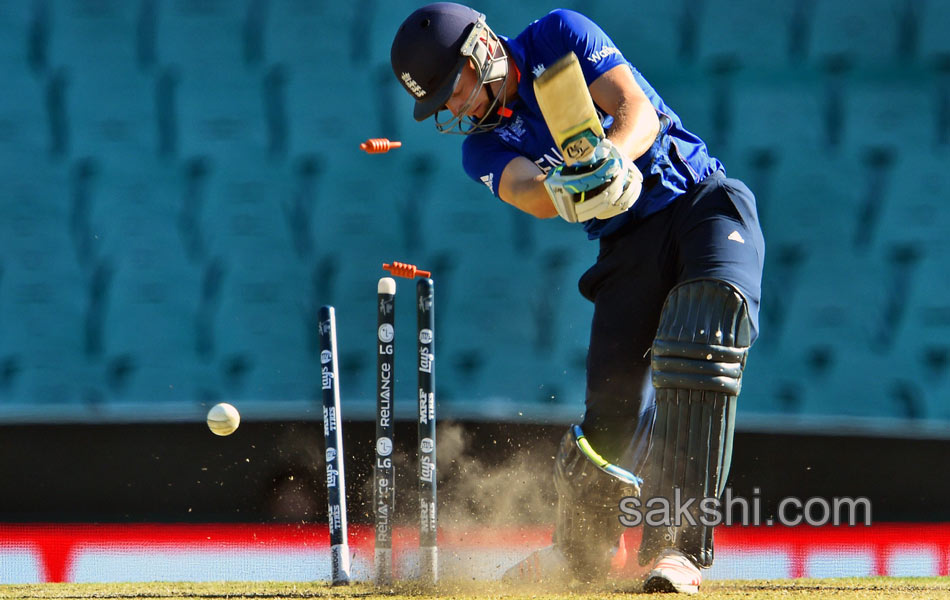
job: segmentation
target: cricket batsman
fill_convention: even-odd
[[[465,172],[503,201],[538,218],[559,217],[574,224],[600,245],[598,259],[580,278],[579,291],[594,304],[587,364],[584,420],[566,431],[555,459],[554,478],[558,499],[553,545],[536,552],[506,572],[505,579],[527,581],[594,580],[606,574],[622,537],[620,499],[638,494],[643,507],[652,499],[695,499],[689,510],[696,518],[644,526],[638,558],[645,571],[645,590],[694,593],[700,588],[702,570],[713,563],[713,531],[699,522],[699,501],[721,496],[730,468],[736,404],[748,350],[757,336],[764,247],[753,194],[742,182],[727,177],[723,166],[632,65],[600,27],[576,11],[554,9],[513,38],[496,34],[479,11],[454,3],[434,3],[414,11],[399,27],[392,45],[391,62],[396,77],[415,100],[414,117],[418,122],[433,117],[438,132],[464,134],[462,161]],[[547,69],[572,52],[576,56],[605,137],[593,137],[591,159],[573,164],[543,118],[534,85]],[[558,108],[569,115],[574,101]]]

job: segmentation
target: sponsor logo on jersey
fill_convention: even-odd
[[[535,78],[538,78],[546,69],[545,65],[543,64],[538,64],[532,69],[532,73]]]
[[[615,47],[605,47],[598,51],[595,51],[586,57],[588,61],[592,63],[596,63],[603,59],[615,54],[619,54],[621,52]]]
[[[493,182],[493,174],[490,173],[480,177],[480,180],[494,193]]]
[[[497,135],[502,138],[505,142],[512,144],[520,142],[525,133],[525,126],[522,118],[519,114],[511,123],[497,129],[496,130]]]

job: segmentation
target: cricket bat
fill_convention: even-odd
[[[567,165],[586,162],[592,159],[595,148],[605,135],[586,82],[577,56],[571,52],[546,69],[533,83],[536,98],[547,126]]]

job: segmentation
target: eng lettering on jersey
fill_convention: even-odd
[[[545,153],[533,162],[541,169],[543,173],[547,173],[552,169],[564,163],[562,156],[554,146],[549,149],[549,153]]]
[[[592,63],[596,63],[603,59],[615,54],[620,54],[619,48],[613,47],[604,47],[598,51],[594,51],[586,57],[588,61]]]

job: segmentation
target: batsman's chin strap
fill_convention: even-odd
[[[602,471],[613,477],[634,488],[634,494],[639,497],[641,487],[643,480],[639,477],[628,471],[609,462],[601,456],[594,450],[585,436],[580,426],[572,425],[572,431],[577,447],[582,453],[589,460]]]
[[[505,105],[507,100],[507,99],[502,101],[501,106],[497,109],[496,114],[503,119],[511,117],[513,115],[513,111]],[[514,61],[511,61],[511,66],[514,70],[514,74],[516,82],[520,83],[521,75],[520,71]],[[494,104],[496,96],[490,86],[486,86],[486,91],[489,97],[490,105]],[[507,87],[507,76],[502,86]]]

